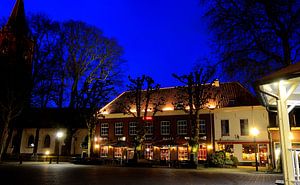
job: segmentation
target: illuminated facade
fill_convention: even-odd
[[[261,134],[257,138],[257,145],[264,156],[268,156],[268,137],[267,133],[268,115],[266,111],[248,91],[238,83],[218,83],[222,99],[218,104],[211,102],[200,111],[199,132],[198,148],[195,149],[191,147],[191,140],[194,130],[189,114],[183,110],[176,107],[176,94],[179,89],[173,88],[163,88],[156,92],[166,100],[165,104],[161,108],[163,112],[158,112],[153,116],[144,117],[142,122],[137,122],[135,117],[129,114],[124,114],[117,105],[125,103],[124,97],[127,92],[123,93],[99,111],[102,115],[99,119],[99,123],[96,129],[96,145],[100,147],[95,150],[96,156],[103,158],[114,157],[124,160],[131,159],[134,154],[134,146],[133,139],[137,134],[138,124],[143,124],[147,131],[145,135],[145,139],[137,149],[141,152],[146,159],[158,161],[171,161],[190,160],[192,156],[193,150],[197,150],[197,157],[198,161],[205,161],[209,153],[220,150],[231,151],[232,154],[238,157],[239,161],[251,163],[256,158],[253,158],[253,137],[249,135],[249,129],[255,125],[261,130]],[[264,163],[268,159],[261,157]],[[131,111],[136,111],[132,107]]]
[[[216,110],[214,115],[215,119],[215,136],[216,150],[224,150],[228,158],[231,155],[236,156],[241,164],[253,164],[255,161],[255,151],[257,151],[258,161],[259,165],[265,165],[270,163],[269,158],[269,145],[268,132],[267,130],[269,123],[268,113],[264,107],[260,106],[245,106],[241,107],[231,107],[223,108]],[[251,128],[256,128],[259,132],[255,138],[251,132]]]

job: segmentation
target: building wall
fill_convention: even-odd
[[[59,144],[60,148],[60,153],[61,155],[62,148],[64,145],[64,141],[66,136],[67,130],[66,128],[56,129],[58,128],[41,128],[39,132],[39,137],[37,153],[40,154],[46,154],[46,152],[49,152],[49,155],[55,155],[57,151],[56,150],[56,144]],[[31,136],[35,137],[37,128],[24,128],[22,132],[20,147],[20,153],[23,154],[31,154],[33,153],[33,149],[34,147],[30,145],[29,140],[30,135]],[[81,155],[83,150],[81,146],[81,145],[88,133],[87,129],[78,129],[74,135],[74,137],[72,141],[72,147],[71,154],[76,154]],[[17,133],[16,129],[13,133],[11,141],[7,151],[10,155],[13,151],[13,140]],[[50,145],[49,147],[45,146],[45,139],[48,134],[50,137]],[[59,131],[63,133],[63,137],[60,140],[60,142],[57,142],[57,137],[56,135]]]
[[[74,135],[73,139],[72,137],[72,141],[71,154],[74,155],[80,155],[78,154],[82,155],[82,152],[86,152],[87,154],[87,148],[83,148],[82,145],[82,144],[84,141],[86,136],[88,136],[88,130],[86,129],[81,129],[83,128],[79,129],[78,129]]]
[[[267,141],[268,139],[268,135],[267,128],[269,123],[268,118],[268,114],[265,108],[261,106],[248,106],[246,107],[222,108],[218,110],[218,109],[214,112],[214,116],[215,122],[214,121],[215,133],[215,139],[218,140],[245,140],[250,141],[248,140],[253,140],[253,136],[249,135],[250,136],[241,136],[240,121],[242,119],[248,119],[249,130],[250,129],[254,127],[257,128],[260,132],[258,136],[256,138],[257,141]],[[227,120],[225,119],[229,120],[229,136],[221,136],[221,120]]]
[[[254,136],[250,133],[251,128],[256,128],[260,131],[257,137],[256,135],[256,144],[267,144],[269,148],[268,141],[269,143],[267,128],[269,124],[268,113],[264,107],[260,106],[246,106],[244,107],[234,107],[224,108],[218,109],[214,111],[214,118],[215,138],[216,146],[221,143],[222,144],[233,144],[234,151],[234,155],[238,158],[239,161],[246,161],[243,158],[243,149],[242,144],[254,144]],[[241,136],[241,132],[240,121],[242,119],[248,119],[248,124],[249,134],[246,136]],[[221,131],[221,120],[229,120],[229,136],[222,136]]]
[[[153,124],[153,131],[152,138],[156,140],[156,141],[161,140],[167,140],[173,138],[173,139],[177,137],[191,137],[192,135],[192,127],[189,121],[189,115],[185,114],[180,115],[176,115],[169,113],[172,111],[168,111],[165,115],[161,114],[158,116],[153,117],[152,120],[144,121],[147,122],[152,122]],[[119,137],[125,137],[127,141],[128,140],[130,139],[129,130],[129,123],[132,122],[136,121],[136,119],[132,117],[128,117],[126,116],[122,117],[122,115],[117,115],[119,116],[102,119],[98,122],[101,122],[97,125],[96,132],[96,136],[99,137],[103,137],[108,138],[108,141],[111,142],[117,141]],[[210,125],[210,118],[209,114],[206,113],[208,112],[205,112],[199,116],[201,120],[205,120],[206,126],[206,132],[205,137],[206,135],[209,141],[211,128]],[[180,120],[186,120],[188,126],[187,130],[187,134],[182,135],[178,135],[177,130],[177,121],[179,121]],[[161,132],[161,122],[163,121],[169,121],[170,123],[170,134],[168,135],[162,135]],[[108,123],[109,125],[109,132],[108,136],[104,136],[100,135],[101,123]],[[117,122],[122,122],[123,124],[123,135],[117,136],[119,135],[115,135],[115,123],[119,123]]]

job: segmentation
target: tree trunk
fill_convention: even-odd
[[[8,137],[4,146],[4,151],[5,151],[3,155],[4,159],[5,158],[7,150],[9,146],[10,142],[12,139],[13,128],[10,128],[9,130]]]
[[[94,143],[95,129],[93,128],[87,128],[89,129],[88,138],[88,157],[93,157],[94,155]]]
[[[34,142],[33,155],[34,160],[35,160],[39,159],[37,157],[37,153],[39,140],[39,136],[40,128],[36,128],[35,138]]]
[[[3,159],[3,157],[6,151],[5,150],[6,146],[9,133],[8,126],[7,127],[8,123],[6,123],[4,128],[3,129],[1,138],[0,143],[0,161],[4,160]]]

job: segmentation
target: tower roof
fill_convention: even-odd
[[[26,18],[25,13],[24,4],[23,0],[17,0],[11,13],[7,23],[6,24],[4,28],[7,31],[15,33],[17,35],[24,35],[28,36],[29,32],[29,29],[26,22]]]

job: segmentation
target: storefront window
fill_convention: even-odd
[[[102,146],[100,149],[100,156],[103,157],[107,157],[108,155],[108,146]]]
[[[267,153],[268,149],[267,148],[267,144],[259,144],[259,164],[263,166],[265,166],[265,163],[266,165],[268,159],[267,157]]]
[[[170,160],[169,155],[169,149],[167,148],[161,148],[160,151],[161,160]]]
[[[122,156],[122,148],[120,147],[115,147],[114,150],[114,157],[117,158],[121,158]]]
[[[188,147],[178,147],[178,160],[188,160]]]
[[[243,144],[242,146],[243,150],[242,159],[246,161],[255,161],[255,145],[253,144]]]
[[[145,152],[144,150],[145,154],[144,152],[145,158],[146,159],[152,160],[153,158],[153,146],[151,145],[145,145]]]
[[[234,153],[234,149],[233,144],[219,144],[218,147],[219,151],[224,151],[227,158],[231,158],[229,157],[233,156]]]
[[[199,145],[198,158],[198,160],[206,160],[207,158],[207,148],[205,144],[201,144],[203,145]]]

